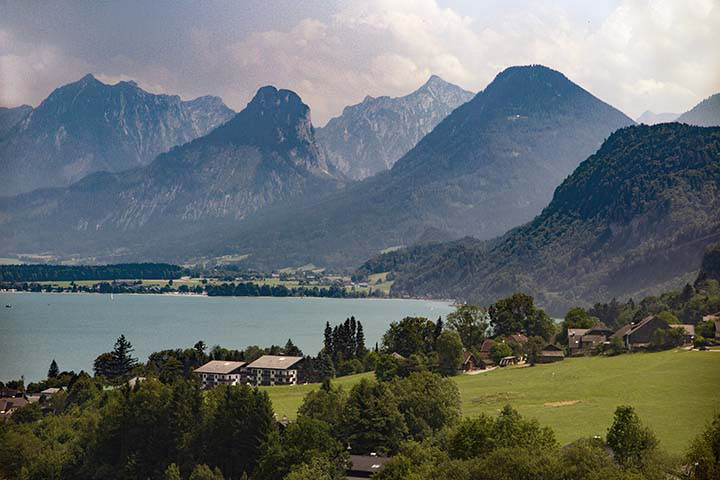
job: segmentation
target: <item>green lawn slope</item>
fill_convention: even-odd
[[[614,410],[618,405],[627,404],[634,406],[644,422],[655,431],[664,449],[671,452],[683,452],[690,439],[702,429],[711,416],[720,412],[720,351],[703,352],[672,350],[667,352],[628,354],[610,358],[602,357],[572,358],[555,364],[498,369],[474,375],[460,375],[454,378],[460,389],[464,416],[473,416],[482,412],[494,415],[506,404],[510,404],[522,414],[534,418],[554,429],[561,444],[566,444],[578,438],[596,435],[604,436],[611,423]],[[296,386],[267,388],[277,414],[294,418],[304,395],[319,386],[315,384]],[[373,378],[371,373],[338,378],[335,382],[348,388],[364,377]]]

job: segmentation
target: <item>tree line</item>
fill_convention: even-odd
[[[94,265],[68,266],[62,265],[27,264],[13,265],[0,265],[0,282],[30,282],[108,280],[127,279],[176,279],[189,273],[180,266],[163,263],[128,263],[126,264]]]

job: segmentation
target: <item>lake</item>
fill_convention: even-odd
[[[362,299],[222,297],[159,295],[114,295],[94,294],[0,293],[0,380],[5,381],[25,376],[26,383],[45,378],[50,362],[55,358],[61,370],[85,370],[92,373],[92,363],[98,354],[111,350],[117,337],[122,333],[133,344],[136,356],[144,363],[150,353],[163,349],[191,347],[200,339],[209,346],[218,345],[228,348],[242,349],[250,345],[268,346],[285,344],[289,338],[307,354],[316,355],[322,345],[325,322],[335,325],[353,314],[363,324],[367,347],[372,348],[386,330],[390,322],[409,316],[424,316],[434,320],[451,312],[453,308],[445,302],[392,299]]]

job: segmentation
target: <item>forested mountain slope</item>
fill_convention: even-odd
[[[422,295],[461,299],[487,304],[515,292],[525,292],[535,296],[541,305],[559,315],[570,306],[654,293],[692,281],[699,267],[704,246],[720,238],[720,128],[704,128],[672,123],[653,126],[635,126],[622,129],[612,135],[598,152],[588,158],[557,188],[550,204],[531,222],[511,231],[491,245],[486,242],[470,241],[436,245],[427,254],[398,251],[373,260],[360,270],[362,274],[383,271],[394,264],[398,274],[392,290],[396,294]]]

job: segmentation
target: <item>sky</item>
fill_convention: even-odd
[[[360,102],[367,95],[404,95],[419,87],[434,73],[471,91],[481,91],[502,69],[513,65],[542,64],[560,71],[593,94],[635,118],[645,111],[682,113],[720,89],[720,0],[534,0],[304,0],[242,1],[238,0],[190,1],[178,0],[70,1],[0,0],[0,106],[37,105],[55,89],[90,73],[108,83],[131,79],[150,92],[177,94],[186,99],[208,94],[221,96],[232,109],[241,110],[260,87],[269,84],[296,91],[311,108],[314,125],[320,126],[341,113],[344,106]]]

